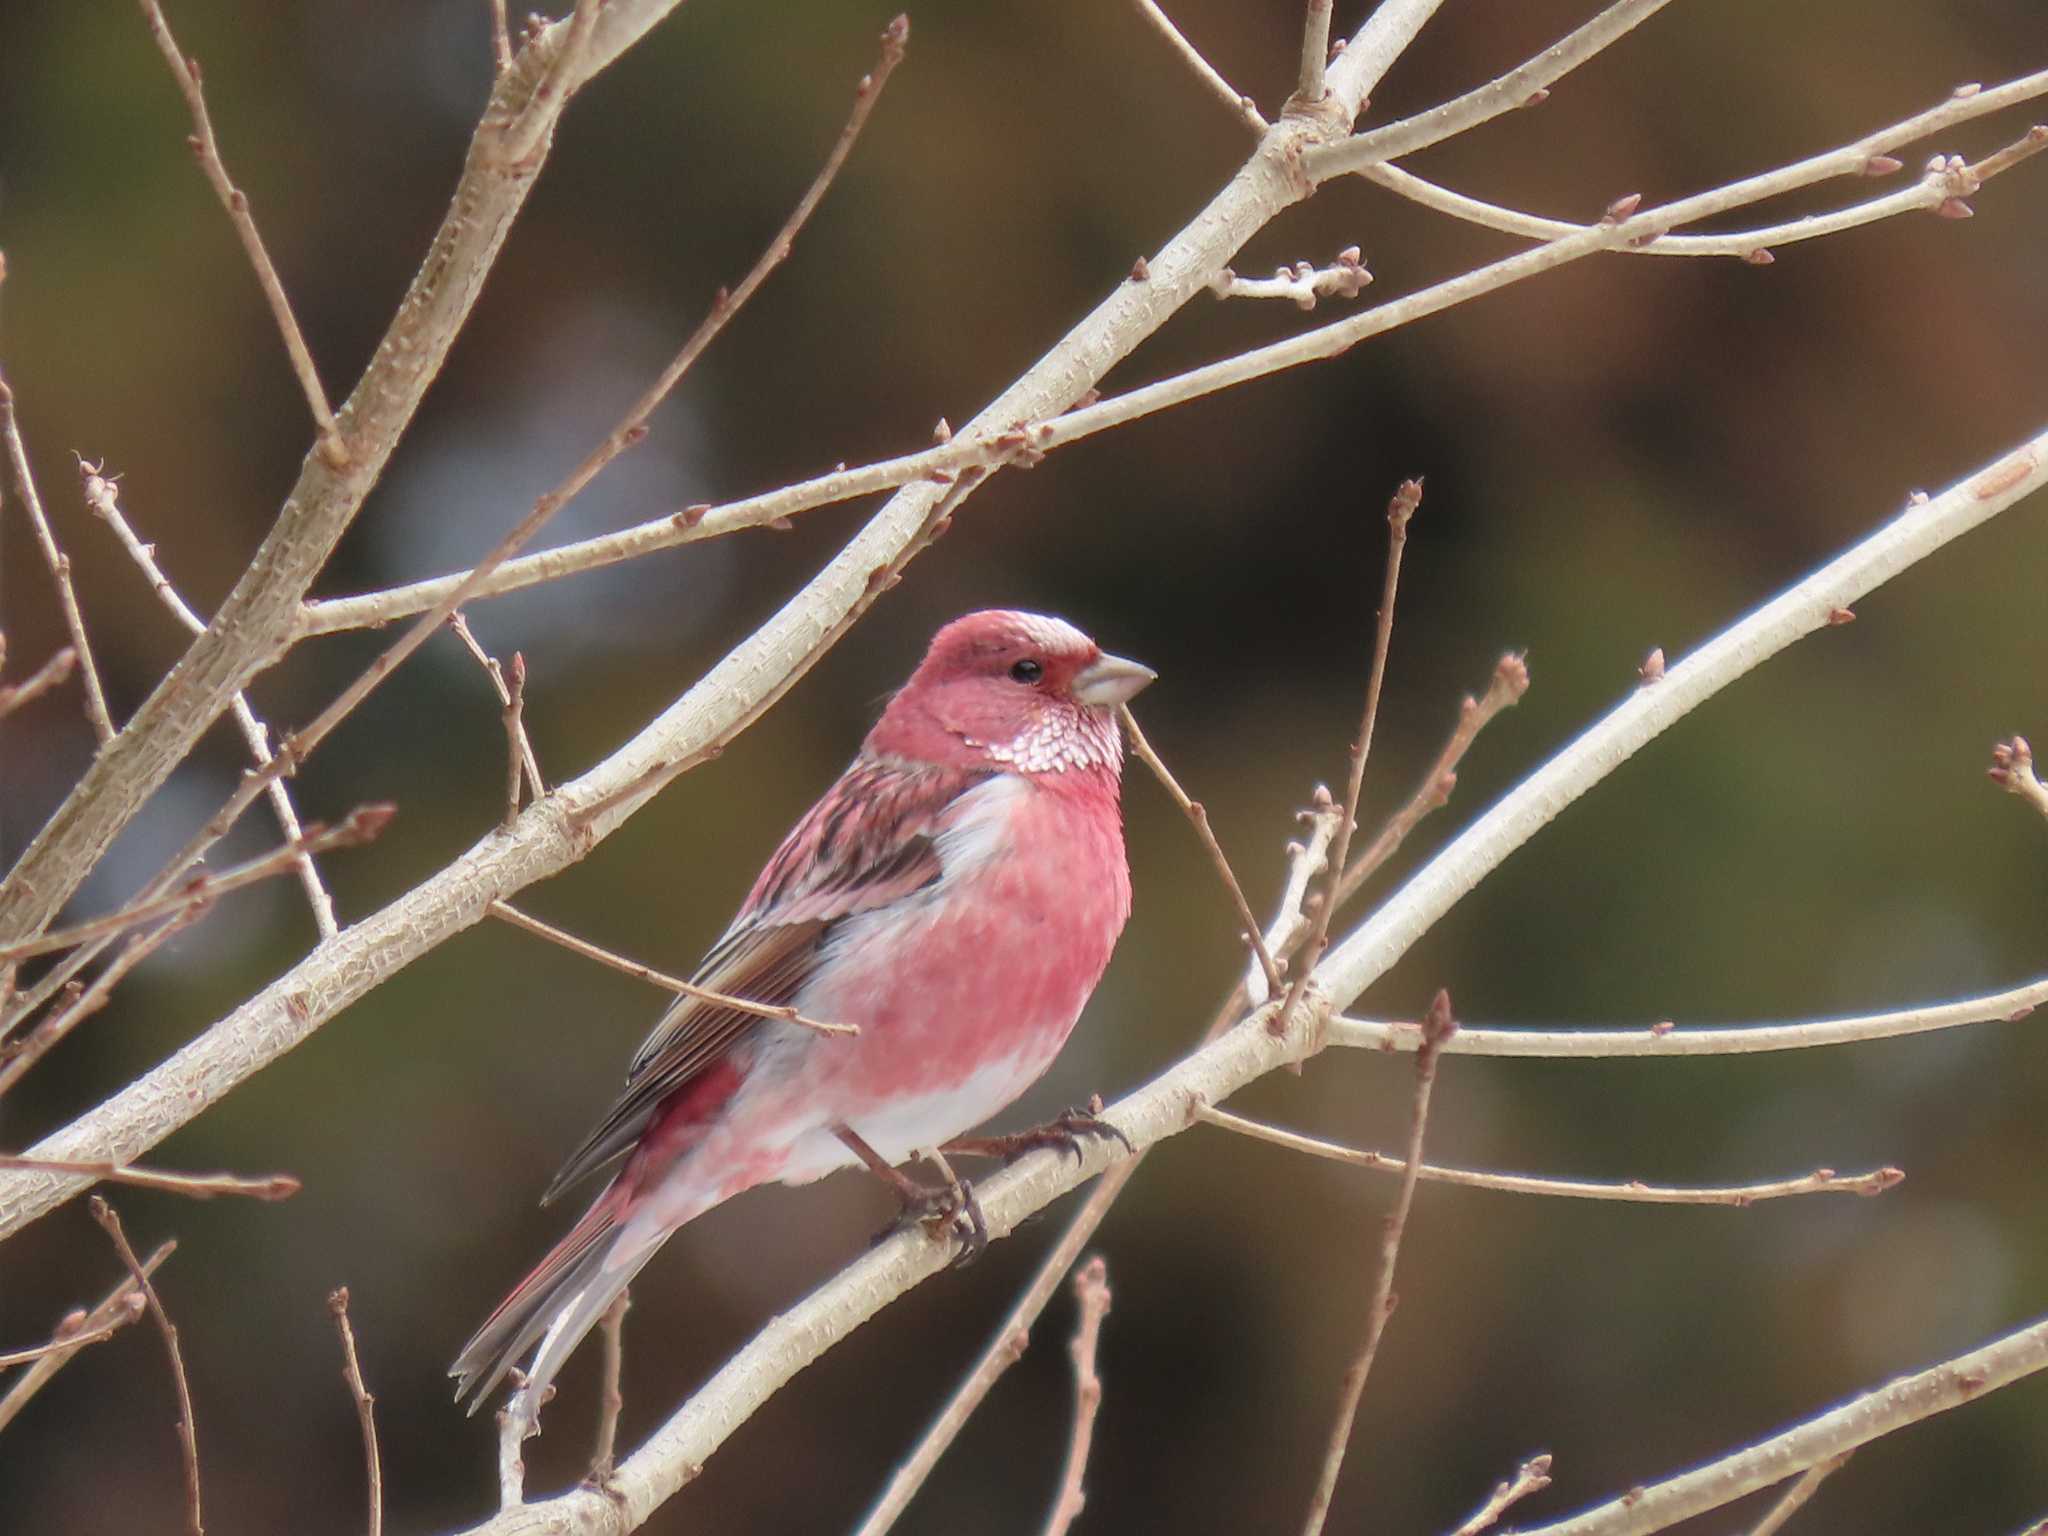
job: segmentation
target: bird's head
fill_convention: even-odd
[[[989,610],[968,614],[940,629],[910,680],[894,695],[867,741],[870,752],[962,766],[993,766],[1036,775],[1088,770],[1118,772],[1123,747],[1115,711],[1157,676],[1146,666],[1104,653],[1092,639],[1061,619],[1019,611]]]

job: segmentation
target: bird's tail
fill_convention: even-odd
[[[543,1395],[566,1359],[658,1248],[667,1231],[637,1232],[639,1224],[619,1225],[627,1193],[617,1184],[606,1191],[535,1269],[504,1300],[467,1343],[448,1373],[457,1378],[456,1401],[469,1397],[472,1416],[530,1345],[541,1342],[514,1410],[530,1425]]]

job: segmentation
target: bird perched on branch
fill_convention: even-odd
[[[1119,807],[1123,741],[1115,710],[1155,678],[1150,668],[1111,655],[1063,620],[1013,610],[968,614],[939,630],[917,670],[889,702],[850,767],[788,834],[693,980],[701,988],[801,1015],[775,1018],[691,995],[680,996],[633,1057],[624,1092],[551,1184],[544,1201],[599,1171],[617,1170],[585,1215],[477,1331],[451,1369],[473,1411],[537,1339],[539,1345],[511,1411],[525,1434],[561,1364],[674,1230],[734,1195],[765,1182],[801,1183],[862,1163],[894,1186],[908,1216],[963,1231],[963,1253],[987,1236],[967,1185],[925,1188],[894,1167],[922,1148],[995,1156],[1114,1129],[1078,1113],[1014,1138],[960,1139],[1015,1099],[1050,1067],[1105,969],[1132,902]],[[823,1034],[814,1021],[854,1025],[857,1035]]]

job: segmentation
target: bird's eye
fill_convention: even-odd
[[[1027,685],[1034,685],[1040,681],[1043,675],[1043,668],[1040,662],[1030,659],[1024,659],[1017,662],[1011,667],[1009,675],[1017,682]]]

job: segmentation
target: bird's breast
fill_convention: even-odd
[[[1022,775],[998,774],[962,795],[936,835],[942,876],[912,896],[846,920],[831,939],[832,952],[799,1005],[809,1014],[857,1023],[862,1035],[819,1052],[845,1083],[867,1078],[877,1090],[940,1089],[986,1074],[992,1064],[1013,1063],[1014,1095],[1049,1067],[1104,970],[1130,911],[1131,895],[1115,787],[1060,783],[1049,789]]]

